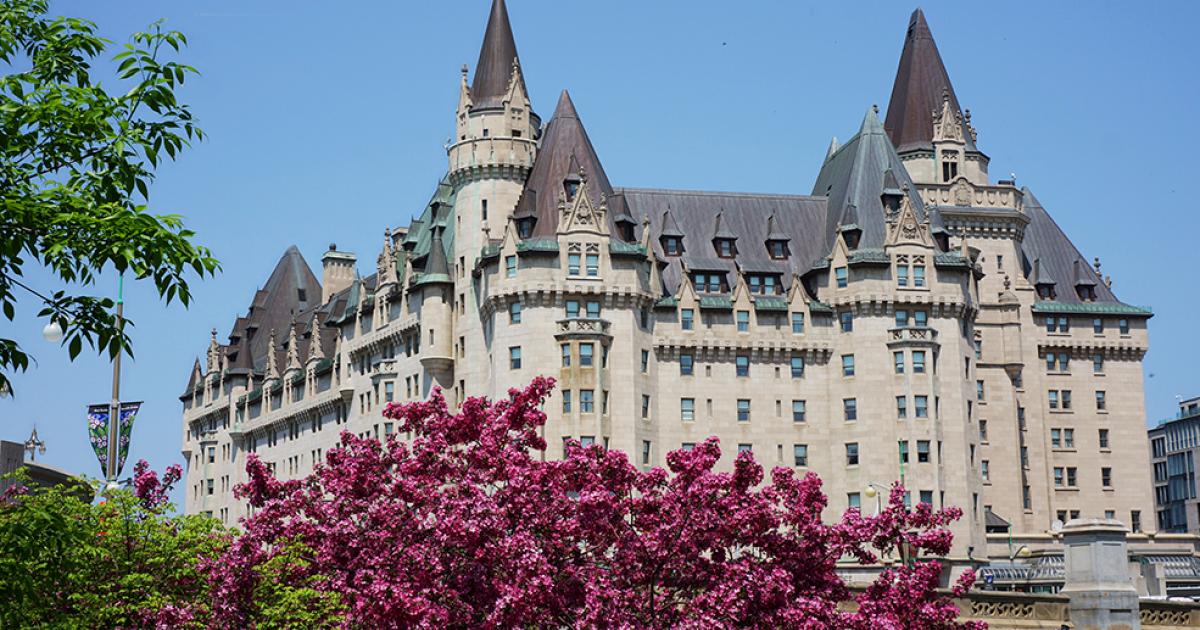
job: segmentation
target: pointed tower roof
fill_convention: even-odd
[[[535,216],[536,220],[532,234],[533,238],[553,237],[557,232],[559,215],[558,202],[565,181],[579,176],[581,169],[587,180],[586,190],[594,206],[599,207],[601,194],[611,199],[614,192],[571,99],[567,91],[563,89],[553,117],[547,126],[532,169],[516,207],[516,216]],[[609,212],[608,219],[611,225],[619,217]],[[619,238],[619,231],[614,229],[612,238]]]
[[[885,127],[896,149],[902,153],[917,149],[931,149],[933,134],[933,112],[942,108],[943,93],[948,95],[952,111],[963,113],[922,10],[918,7],[911,16],[887,112]],[[967,151],[977,151],[974,140],[969,133],[964,133]]]
[[[493,0],[471,88],[471,95],[474,110],[501,106],[502,99],[506,95],[515,65],[519,62],[515,41],[504,0]]]
[[[197,357],[194,362],[194,363],[185,392],[191,392],[202,379],[202,372],[201,363]]]
[[[923,203],[877,115],[876,108],[872,107],[867,111],[859,132],[839,148],[822,167],[813,190],[813,195],[827,195],[825,253],[832,251],[839,223],[845,224],[847,207],[853,205],[856,225],[862,232],[858,245],[859,249],[882,248],[887,236],[886,217],[881,195],[886,191],[899,195],[907,195],[919,220],[925,220],[926,213]]]
[[[682,238],[686,235],[680,228],[669,206],[668,209],[664,211],[661,226],[660,235],[670,237]]]

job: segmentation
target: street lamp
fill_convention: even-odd
[[[876,501],[876,510],[875,515],[878,516],[882,510],[882,495],[885,488],[878,484],[871,482],[866,485],[864,493],[868,498],[874,498]]]
[[[24,449],[28,454],[31,462],[36,460],[35,453],[44,455],[46,451],[45,443],[39,437],[35,425],[30,436],[24,443]]]

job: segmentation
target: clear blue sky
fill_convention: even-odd
[[[474,65],[490,2],[98,2],[56,1],[54,11],[95,19],[104,35],[119,42],[160,16],[191,39],[183,58],[204,73],[182,91],[210,138],[161,171],[151,197],[157,212],[180,212],[223,262],[222,275],[194,285],[195,305],[163,307],[146,286],[127,288],[127,312],[135,322],[136,360],[126,364],[123,398],[146,400],[134,434],[131,459],[146,458],[158,469],[180,460],[181,394],[193,359],[203,355],[212,326],[224,336],[285,249],[295,243],[314,265],[330,241],[358,254],[365,274],[374,264],[385,226],[405,224],[429,197],[446,165],[443,143],[451,133],[461,64]],[[1145,361],[1148,420],[1172,416],[1176,395],[1200,395],[1196,314],[1200,299],[1197,194],[1197,122],[1200,3],[927,2],[923,6],[961,102],[970,109],[994,178],[1013,172],[1033,190],[1088,258],[1099,255],[1123,301],[1153,307],[1150,351]],[[616,185],[809,193],[831,136],[850,137],[873,102],[885,108],[912,5],[899,2],[578,2],[509,0],[510,13],[535,110],[548,119],[560,89],[568,87],[610,178]],[[0,400],[0,438],[24,441],[35,421],[49,448],[44,460],[75,471],[99,474],[85,437],[85,406],[109,400],[110,365],[90,355],[70,364],[63,351],[42,342],[33,302],[24,301],[17,322],[0,324],[38,358],[36,367],[15,377],[17,398]],[[31,274],[42,289],[56,288],[43,274]]]

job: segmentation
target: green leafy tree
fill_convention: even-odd
[[[142,461],[137,465],[136,490],[114,490],[102,503],[92,504],[93,486],[30,487],[21,480],[0,498],[0,628],[52,627],[75,628],[154,627],[203,627],[209,624],[209,589],[204,564],[217,557],[226,547],[231,535],[216,520],[202,515],[174,516],[165,498],[171,484],[180,478],[179,466],[168,469],[162,484]]]
[[[200,277],[215,273],[220,265],[207,248],[196,245],[178,215],[152,215],[148,210],[149,189],[161,160],[176,158],[190,143],[203,137],[187,106],[177,100],[176,91],[196,69],[164,57],[187,43],[183,33],[163,30],[158,22],[147,32],[135,33],[115,56],[117,77],[102,86],[92,64],[112,43],[96,34],[96,24],[82,19],[49,16],[48,0],[4,0],[0,5],[0,177],[0,310],[9,321],[15,317],[18,289],[40,302],[38,317],[48,318],[64,329],[63,343],[73,360],[86,344],[112,356],[133,350],[128,336],[117,324],[111,299],[82,294],[107,269],[151,280],[165,303],[177,299],[186,306],[191,298],[187,279],[193,273]],[[12,387],[5,373],[27,369],[30,358],[15,340],[0,338],[0,391]],[[33,287],[23,277],[26,264],[40,265],[71,289]]]

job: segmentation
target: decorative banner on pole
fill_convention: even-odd
[[[88,426],[90,441],[101,468],[101,477],[107,474],[109,423],[111,411],[111,405],[106,403],[88,406]],[[142,402],[120,403],[120,423],[118,427],[120,437],[118,463],[116,472],[118,476],[122,470],[128,454],[133,424]]]

